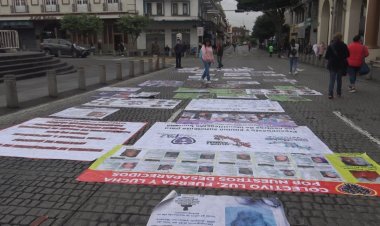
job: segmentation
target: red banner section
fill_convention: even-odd
[[[336,194],[358,195],[371,196],[379,196],[380,188],[380,184],[357,184],[337,182],[317,181],[296,180],[276,179],[264,179],[248,177],[205,176],[197,175],[189,175],[167,174],[139,172],[124,172],[106,171],[92,170],[88,169],[77,178],[78,181],[89,182],[99,182],[108,183],[127,184],[148,185],[157,186],[161,185],[166,186],[181,186],[196,187],[219,188],[243,190],[256,190],[269,191],[292,192],[313,193]]]

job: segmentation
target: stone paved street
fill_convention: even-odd
[[[144,186],[79,182],[75,180],[78,175],[90,166],[91,162],[60,160],[47,160],[5,157],[0,157],[0,225],[28,225],[34,222],[43,221],[42,225],[124,225],[133,226],[146,225],[153,208],[174,188],[178,193],[261,197],[276,196],[284,203],[286,214],[291,225],[316,226],[330,225],[335,226],[380,226],[380,197],[356,197],[352,196],[256,191],[242,191],[221,189],[163,186]],[[358,92],[353,94],[348,92],[348,78],[344,77],[343,98],[327,99],[328,70],[303,64],[298,67],[303,70],[297,75],[288,75],[288,60],[275,57],[271,58],[262,50],[252,50],[248,52],[246,46],[240,46],[235,53],[230,49],[225,51],[224,68],[239,67],[251,67],[257,70],[267,70],[271,68],[278,73],[287,74],[286,78],[299,80],[297,85],[304,85],[321,92],[323,96],[308,96],[311,102],[280,102],[286,113],[300,126],[308,126],[333,152],[365,152],[378,163],[380,163],[380,146],[338,118],[333,112],[338,111],[363,130],[367,131],[376,139],[380,140],[380,75],[374,73],[374,80],[370,81],[360,78],[357,86]],[[33,107],[0,117],[0,129],[8,127],[36,117],[46,117],[51,114],[89,101],[95,91],[91,91]],[[190,100],[184,100],[173,110],[125,108],[103,120],[138,122],[149,122],[148,126],[128,143],[133,144],[155,122],[167,122],[173,114],[188,104]],[[186,80],[188,74],[178,73],[171,67],[167,69],[117,83],[116,86],[136,87],[140,83],[147,80]],[[159,91],[160,95],[156,98],[169,99],[174,95],[175,87],[143,87],[143,91]],[[201,67],[200,59],[187,57],[183,62],[183,67]],[[270,88],[274,85],[290,85],[285,83],[262,83],[259,88]],[[217,72],[219,76],[223,72]]]

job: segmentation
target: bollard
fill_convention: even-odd
[[[57,97],[58,95],[58,89],[57,84],[56,71],[54,70],[50,70],[47,72],[48,90],[49,97]]]
[[[156,71],[160,69],[159,61],[159,57],[158,56],[154,59],[156,59],[155,62],[155,69]]]
[[[2,78],[4,78],[5,94],[6,98],[6,106],[9,108],[17,108],[19,107],[18,96],[17,90],[16,79],[15,75],[6,75]]]
[[[135,71],[134,66],[134,61],[130,60],[132,61],[129,61],[129,72],[128,76],[131,78],[135,76],[135,74],[134,69]]]
[[[99,81],[100,84],[106,84],[106,65],[100,65],[100,68]]]
[[[149,72],[153,72],[153,60],[154,59],[150,58],[148,60],[148,70]]]
[[[140,60],[139,63],[140,66],[139,67],[140,71],[139,72],[140,75],[144,74],[144,60]]]
[[[84,67],[79,67],[78,70],[78,89],[82,90],[86,90],[86,84],[85,71]]]
[[[166,59],[164,55],[162,58],[162,68],[166,68]]]
[[[121,81],[122,80],[123,80],[122,68],[122,64],[121,62],[117,62],[116,65],[116,79]]]

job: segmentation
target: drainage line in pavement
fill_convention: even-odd
[[[333,112],[336,116],[342,120],[351,127],[360,133],[365,136],[373,142],[380,146],[380,140],[371,135],[368,131],[365,130],[354,124],[354,122],[349,119],[342,114],[341,112],[337,111],[333,111]]]

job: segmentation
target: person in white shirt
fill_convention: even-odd
[[[299,45],[300,44],[296,43],[295,39],[292,39],[291,41],[289,50],[288,55],[290,62],[290,69],[289,74],[293,74],[294,75],[298,73],[297,70],[298,61],[299,55]]]

